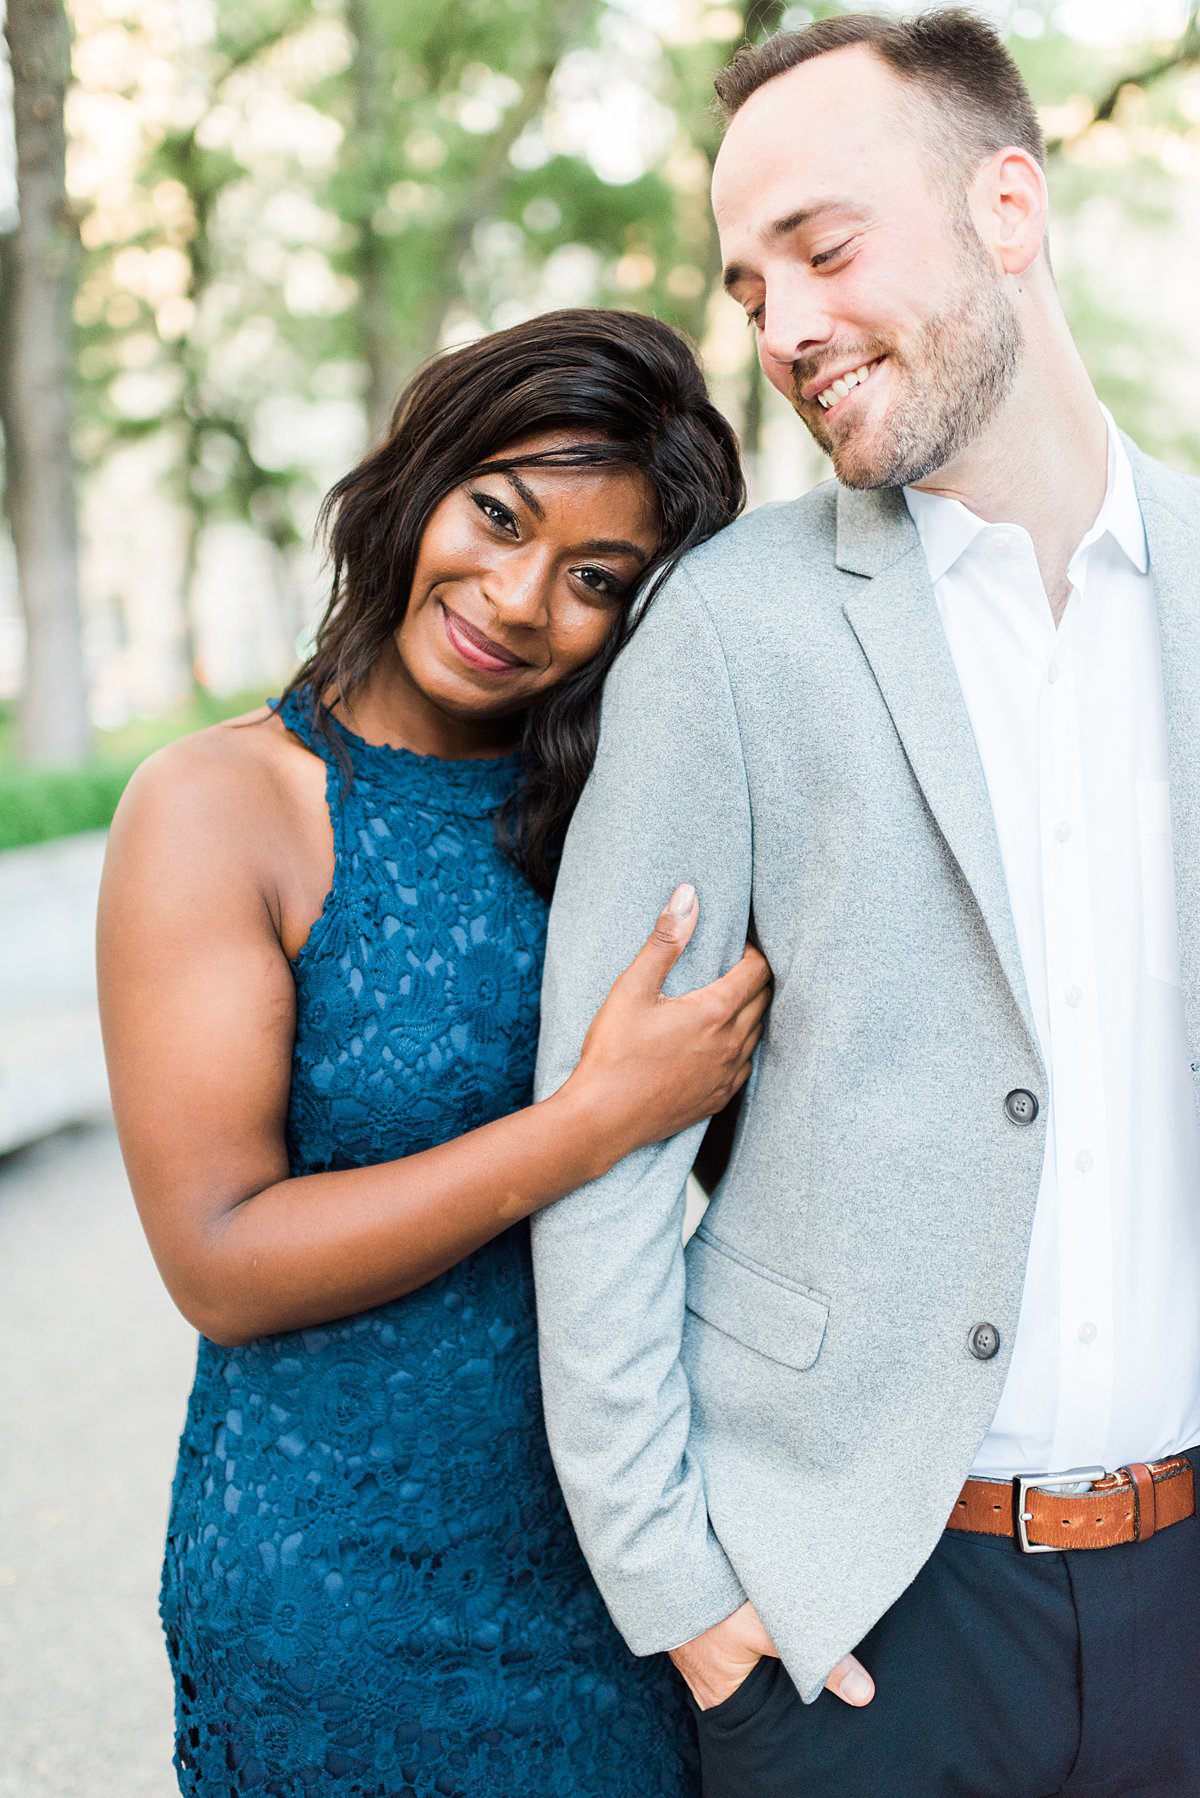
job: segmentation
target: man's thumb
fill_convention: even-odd
[[[631,967],[641,984],[656,992],[660,991],[666,977],[692,936],[698,917],[698,906],[695,888],[689,883],[683,883],[676,889],[658,919],[649,937]]]

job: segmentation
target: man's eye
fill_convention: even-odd
[[[483,492],[473,492],[470,497],[490,523],[512,535],[516,534],[517,522],[514,513],[501,502]]]
[[[813,268],[822,267],[849,247],[850,240],[847,241],[817,255],[812,258],[812,264]]]
[[[749,327],[760,327],[762,323],[765,313],[765,305],[761,304],[747,313],[747,322]]]

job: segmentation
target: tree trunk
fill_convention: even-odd
[[[77,532],[71,438],[71,338],[79,234],[66,197],[64,101],[70,77],[70,31],[62,0],[8,0],[5,30],[12,73],[19,227],[0,241],[0,423],[4,432],[6,501],[16,553],[20,598],[26,626],[26,671],[20,730],[21,753],[28,762],[46,766],[67,765],[86,756],[90,739],[78,587]]]
[[[538,59],[523,79],[521,97],[509,108],[497,130],[489,136],[473,185],[461,195],[460,203],[446,236],[446,267],[457,274],[469,251],[476,228],[491,217],[511,176],[510,152],[526,128],[543,110],[554,75],[564,53],[580,38],[591,8],[591,0],[544,0],[537,28]],[[419,361],[433,355],[439,347],[449,311],[459,293],[451,290],[430,299],[419,341]]]
[[[367,380],[366,404],[369,441],[376,442],[382,435],[402,381],[403,370],[390,303],[386,253],[368,213],[358,223],[355,272],[359,287],[358,315]],[[378,201],[383,195],[376,191],[377,177],[394,162],[391,138],[398,126],[391,98],[387,49],[375,27],[371,0],[347,0],[347,18],[354,42],[351,76],[355,152],[363,164],[363,187]]]

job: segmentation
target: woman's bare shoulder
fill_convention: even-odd
[[[213,875],[235,863],[244,871],[257,860],[256,847],[272,837],[300,802],[306,780],[310,785],[315,777],[305,765],[315,760],[266,706],[176,739],[151,754],[132,775],[114,817],[109,854],[124,857],[145,849],[183,862],[191,872],[204,862]]]

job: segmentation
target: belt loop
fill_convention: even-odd
[[[1156,1529],[1156,1495],[1154,1479],[1149,1467],[1142,1463],[1128,1464],[1122,1471],[1128,1474],[1132,1483],[1134,1500],[1134,1542],[1149,1540],[1154,1534]]]

